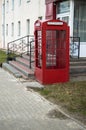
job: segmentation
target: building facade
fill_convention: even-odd
[[[3,15],[2,24],[2,48],[6,48],[7,47],[7,43],[11,41],[27,35],[30,34],[28,35],[33,35],[34,33],[34,22],[38,19],[43,19],[41,20],[45,19],[45,0],[2,0],[2,17]]]
[[[86,1],[82,0],[1,0],[0,9],[2,13],[0,18],[2,19],[1,27],[0,30],[3,30],[1,31],[0,32],[2,37],[0,39],[2,40],[2,44],[0,44],[0,47],[5,48],[7,48],[7,43],[18,38],[28,35],[28,34],[33,35],[34,33],[34,22],[38,19],[43,19],[41,20],[48,19],[59,19],[64,21],[67,22],[70,27],[70,37],[73,37],[80,38],[80,57],[86,57],[86,23]],[[76,45],[77,43],[78,43],[76,39],[75,40]],[[78,52],[74,52],[76,56],[76,54]],[[70,43],[71,45],[71,41],[70,39]],[[77,45],[76,46],[75,48],[77,48]]]
[[[2,46],[2,0],[0,0],[0,13],[1,11],[0,16],[0,49]]]
[[[85,16],[86,12],[86,1],[84,0],[46,0],[46,19],[59,19],[64,21],[67,22],[70,27],[70,37],[73,37],[80,38],[80,57],[86,57],[86,14]],[[77,45],[77,40],[76,43]],[[71,41],[70,42],[71,44]]]

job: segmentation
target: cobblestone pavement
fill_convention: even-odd
[[[57,107],[46,100],[34,91],[27,91],[25,86],[17,79],[3,69],[0,69],[0,130],[86,130],[84,127],[75,121],[67,117],[68,118],[59,119],[61,118],[51,118],[47,116],[48,113],[56,108]]]

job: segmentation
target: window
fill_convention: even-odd
[[[8,14],[9,8],[9,1],[7,0],[6,3],[6,11]]]
[[[69,0],[66,0],[64,1],[59,2],[58,6],[57,4],[57,18],[64,21],[69,25],[69,21],[70,11],[70,1]]]
[[[6,36],[8,36],[8,24],[6,24]]]
[[[14,10],[14,0],[12,0],[12,10]]]
[[[27,19],[27,26],[26,27],[27,31],[27,35],[30,34],[30,21],[31,20]]]
[[[19,7],[21,4],[21,0],[19,0]]]
[[[11,30],[12,28],[11,32],[11,35],[14,36],[14,23],[11,24]]]
[[[4,25],[2,23],[2,34],[4,37]]]
[[[2,9],[2,13],[4,16],[5,12],[5,4],[3,2]]]
[[[69,23],[69,16],[65,16],[61,18],[63,19],[62,20],[66,22],[68,25]]]
[[[59,2],[59,4],[57,8],[58,14],[63,13],[69,12],[70,10],[70,1],[61,1],[63,2]]]
[[[21,23],[22,22],[18,21],[18,36],[22,35],[21,34]]]
[[[86,3],[84,3],[84,0],[83,1],[79,1],[77,2],[76,0],[75,5],[74,9],[75,7],[74,14],[74,36],[79,37],[80,37],[80,41],[82,42],[86,42]]]

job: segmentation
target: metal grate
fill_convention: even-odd
[[[80,54],[80,37],[70,37],[70,54],[71,58],[78,58],[79,60]]]

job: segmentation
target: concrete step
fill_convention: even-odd
[[[77,74],[82,73],[86,73],[86,66],[70,66],[70,74],[77,73]]]
[[[22,57],[18,57],[17,56],[16,61],[25,66],[30,68],[30,64],[29,60],[26,59]],[[34,62],[31,62],[31,69],[35,70],[34,69]]]
[[[86,72],[82,73],[73,73],[69,76],[72,77],[84,76],[86,77]]]
[[[29,76],[33,77],[34,75],[34,62],[31,62],[31,68],[30,70],[29,56],[30,55],[25,55],[24,53],[23,57],[16,57],[15,62],[14,60],[10,61],[9,60],[9,64],[5,63],[3,64],[3,68],[8,70],[9,72],[13,73],[13,75],[17,77],[21,77],[25,79],[28,79]]]
[[[70,62],[70,66],[86,66],[86,61],[73,61],[75,62]]]
[[[16,61],[23,65],[27,67],[29,67],[29,60],[26,59],[22,57],[18,57],[17,56]]]
[[[23,58],[29,61],[30,61],[30,55],[23,54],[22,57]],[[31,62],[34,62],[35,60],[34,55],[31,55]]]
[[[26,76],[29,77],[29,76],[33,76],[34,74],[34,72],[30,69],[28,69],[30,68],[23,65],[16,61],[10,61],[9,64],[15,68]]]
[[[3,63],[2,66],[5,70],[7,70],[12,73],[15,77],[19,78],[22,77],[22,76],[18,70],[13,67],[9,64],[7,63]]]
[[[82,62],[86,61],[86,57],[83,57],[78,59],[76,58],[71,59],[73,58],[70,58],[70,62]]]
[[[3,63],[2,66],[4,69],[11,73],[17,78],[22,78],[26,80],[29,78],[23,74],[23,73],[19,71],[15,68],[9,64],[7,63]]]
[[[77,75],[85,75],[86,73],[86,58],[82,58],[78,59],[70,59],[70,76],[71,76],[74,75],[72,76]]]
[[[22,57],[23,58],[27,60],[31,59],[30,58],[30,56],[25,54],[23,54]]]

